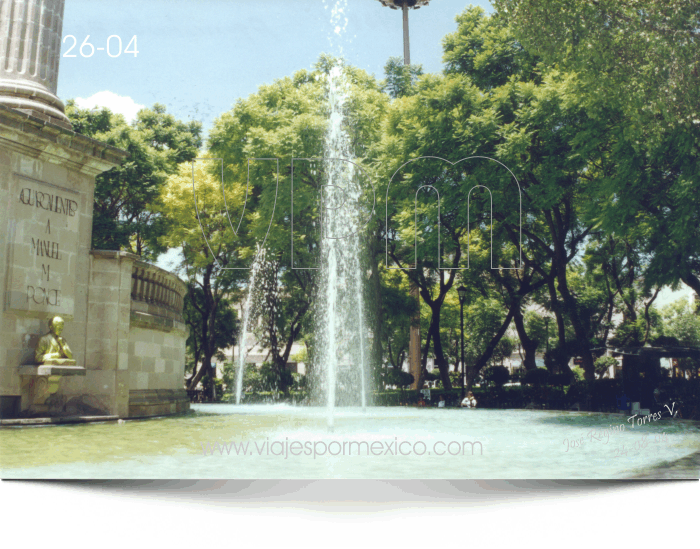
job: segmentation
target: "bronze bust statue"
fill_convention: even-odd
[[[49,332],[40,338],[35,353],[35,359],[38,364],[55,365],[74,365],[76,364],[71,351],[65,339],[61,335],[64,325],[64,321],[60,316],[56,316],[49,319]]]

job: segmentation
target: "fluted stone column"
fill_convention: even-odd
[[[0,104],[43,119],[51,123],[70,128],[70,124],[64,112],[64,105],[56,95],[62,31],[64,0],[0,0]]]

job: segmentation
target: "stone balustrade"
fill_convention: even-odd
[[[187,291],[187,285],[175,274],[145,262],[138,256],[127,252],[115,251],[92,250],[93,262],[97,262],[93,268],[108,278],[99,284],[114,288],[121,286],[125,306],[130,302],[132,322],[142,323],[146,322],[156,329],[171,328],[176,324],[184,323],[183,316],[184,298]],[[117,279],[117,270],[121,273]]]
[[[132,270],[132,287],[131,296],[132,300],[161,307],[173,313],[181,319],[183,310],[184,298],[186,287],[182,281],[176,276],[155,266],[135,261]]]

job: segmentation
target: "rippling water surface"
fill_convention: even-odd
[[[328,431],[324,409],[278,405],[218,405],[193,405],[194,413],[186,416],[94,424],[12,428],[0,430],[0,470],[3,478],[451,478],[625,478],[653,469],[662,470],[671,462],[700,451],[700,430],[697,423],[665,420],[631,429],[624,416],[547,411],[390,408],[338,408],[334,430]],[[623,423],[628,424],[624,431],[610,429]]]

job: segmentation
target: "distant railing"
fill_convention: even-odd
[[[175,275],[152,265],[134,262],[132,270],[132,287],[131,296],[132,300],[156,305],[172,311],[178,315],[182,316],[186,288],[183,282]]]

